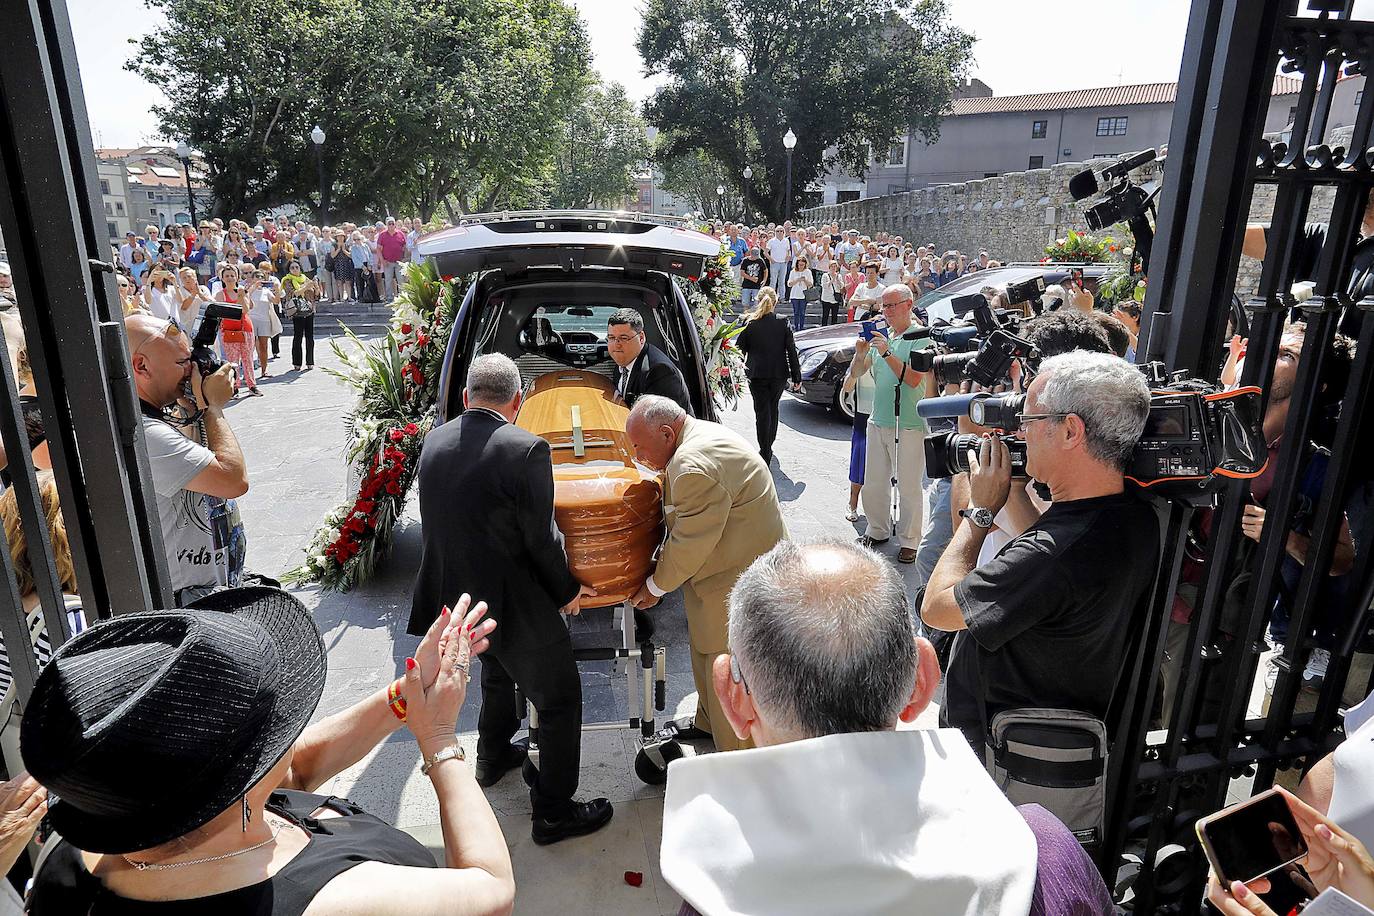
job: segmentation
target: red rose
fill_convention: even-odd
[[[429,341],[430,339],[427,334],[421,333],[417,338],[416,342],[417,346],[425,346]]]
[[[397,480],[392,480],[386,484],[385,488],[387,493],[394,496],[399,496],[401,493],[401,489]]]
[[[404,437],[404,433],[398,429],[394,429],[389,432],[389,439],[393,442],[400,442]]]
[[[404,433],[408,436],[413,436],[419,433],[419,428],[417,424],[412,422],[406,424],[403,428]]]
[[[424,376],[419,368],[414,368],[412,374],[413,380],[416,386],[422,386],[424,383]]]
[[[400,329],[403,334],[409,335],[412,331],[412,326],[408,323],[403,323]]]

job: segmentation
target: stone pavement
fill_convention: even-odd
[[[516,913],[609,914],[674,914],[681,902],[657,872],[663,789],[640,784],[633,770],[637,734],[627,729],[584,733],[579,797],[607,796],[617,806],[614,821],[598,834],[542,848],[529,840],[529,794],[516,772],[486,792],[511,847],[517,883]],[[275,376],[261,383],[265,397],[236,400],[227,412],[247,458],[253,485],[240,503],[249,537],[248,569],[274,575],[301,562],[304,546],[322,514],[345,497],[344,420],[354,402],[352,390],[320,369],[305,373],[289,372],[289,337],[283,337],[285,356],[269,363]],[[328,677],[316,719],[343,709],[396,678],[419,640],[405,633],[411,584],[418,563],[420,543],[417,502],[412,495],[392,555],[373,582],[348,594],[324,593],[313,587],[294,590],[314,613],[329,651]],[[845,521],[849,426],[825,412],[785,396],[773,473],[791,535],[855,537],[862,527]],[[419,775],[417,746],[403,728],[361,762],[338,776],[320,791],[349,796],[375,814],[414,833],[442,856],[437,804],[427,779]],[[667,718],[690,714],[696,705],[681,598],[674,594],[654,610],[658,640],[668,648]],[[581,664],[586,722],[621,721],[627,715],[624,676],[613,677],[607,662]],[[473,689],[459,721],[460,738],[473,759],[479,691]],[[753,442],[753,413],[747,397],[737,410],[724,410],[721,421]],[[587,612],[574,626],[609,630],[609,610]],[[317,366],[338,365],[326,342],[320,343]],[[629,870],[644,874],[642,887],[628,886],[622,877]],[[933,708],[916,726],[934,725]],[[914,586],[913,567],[897,567]],[[885,547],[895,556],[895,541]]]

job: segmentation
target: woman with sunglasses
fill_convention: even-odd
[[[225,360],[237,368],[236,391],[246,382],[251,396],[262,396],[256,385],[253,366],[254,331],[245,287],[240,281],[239,269],[231,265],[225,265],[221,270],[222,285],[216,296],[216,301],[240,307],[243,311],[241,319],[223,319],[220,325],[220,341]]]
[[[809,268],[808,259],[804,256],[796,259],[787,280],[792,311],[792,328],[796,331],[803,330],[806,325],[806,315],[807,293],[815,284],[814,278]]]

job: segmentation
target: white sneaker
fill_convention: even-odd
[[[1264,671],[1264,679],[1265,693],[1271,697],[1277,680],[1278,668],[1276,662],[1279,655],[1275,653],[1266,658],[1263,663]]]
[[[1313,647],[1303,673],[1303,686],[1313,690],[1320,690],[1326,675],[1330,658],[1329,650]]]

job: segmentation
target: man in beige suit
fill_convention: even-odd
[[[638,399],[628,417],[627,432],[640,463],[665,473],[664,498],[668,533],[654,572],[631,600],[640,609],[655,606],[662,595],[682,586],[691,644],[693,674],[698,693],[698,705],[694,721],[678,720],[672,727],[682,738],[712,737],[719,751],[753,746],[735,735],[719,706],[713,687],[712,666],[716,656],[727,651],[728,596],[733,585],[752,562],[787,536],[771,474],[755,449],[737,434],[716,423],[690,418],[678,404],[664,397],[645,395]]]

